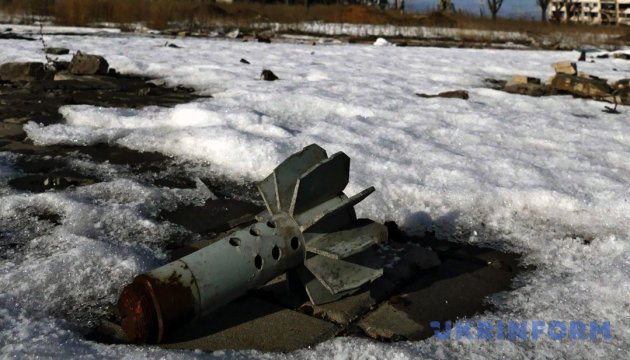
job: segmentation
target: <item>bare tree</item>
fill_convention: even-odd
[[[454,9],[454,7],[451,0],[440,0],[440,11],[448,13],[452,12]]]
[[[547,20],[547,11],[549,6],[551,2],[551,0],[535,0],[537,1],[537,5],[541,8],[541,20],[542,22],[546,22]]]
[[[492,20],[496,20],[497,16],[497,14],[502,6],[504,1],[505,0],[487,0],[487,4],[492,16]]]

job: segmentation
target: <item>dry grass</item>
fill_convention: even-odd
[[[362,6],[316,5],[310,6],[249,3],[217,4],[211,0],[0,0],[0,12],[31,19],[35,15],[52,16],[57,24],[81,26],[97,22],[110,22],[122,24],[141,22],[153,28],[162,29],[172,26],[193,30],[217,24],[229,24],[245,27],[249,24],[257,22],[272,22],[291,23],[305,21],[312,21],[419,26],[455,27],[469,29],[525,32],[534,34],[555,32],[586,33],[603,33],[630,36],[630,27],[591,26],[582,24],[567,24],[545,23],[528,20],[500,19],[496,21],[465,14],[444,15],[440,13],[418,14],[403,14],[398,11],[382,11],[374,8]]]

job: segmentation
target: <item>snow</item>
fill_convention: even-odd
[[[203,189],[181,190],[149,187],[111,167],[111,181],[72,190],[34,195],[0,191],[0,230],[8,229],[24,247],[15,258],[0,259],[0,353],[4,356],[23,356],[184,357],[389,358],[624,358],[630,345],[630,188],[630,127],[625,106],[621,115],[604,114],[602,103],[563,96],[537,98],[508,94],[483,87],[484,77],[508,79],[513,74],[550,78],[554,61],[578,59],[578,52],[416,48],[351,45],[311,46],[279,43],[263,44],[224,40],[177,39],[182,49],[163,48],[164,39],[140,37],[90,37],[46,36],[47,44],[104,55],[119,72],[163,77],[167,83],[190,86],[213,97],[168,109],[153,107],[138,110],[103,108],[82,105],[62,107],[65,124],[43,126],[32,122],[24,126],[30,138],[38,144],[91,144],[105,142],[144,151],[158,151],[185,162],[210,164],[210,170],[239,181],[254,181],[266,176],[283,158],[313,142],[332,153],[344,150],[352,159],[350,194],[373,184],[378,191],[357,207],[359,215],[381,220],[394,220],[409,231],[435,230],[458,241],[481,244],[524,253],[524,261],[537,267],[517,278],[515,290],[490,297],[497,310],[479,315],[475,319],[610,320],[614,337],[608,342],[519,342],[427,341],[385,344],[352,338],[341,338],[286,355],[251,352],[177,353],[158,349],[99,345],[82,339],[75,322],[85,325],[85,318],[116,298],[117,290],[136,273],[164,260],[160,248],[177,229],[152,221],[149,215],[178,203],[201,201],[209,195]],[[578,63],[581,71],[614,80],[630,76],[630,62],[618,59],[597,59],[595,63]],[[37,43],[0,41],[0,45],[13,51],[0,53],[0,62],[44,59]],[[415,97],[415,92],[432,93],[457,89],[468,90],[471,100]],[[55,227],[36,216],[43,211],[61,214],[61,225]],[[10,175],[11,157],[0,157],[0,185]],[[258,78],[262,68],[273,70],[281,80],[268,83]],[[56,311],[78,314],[77,319],[63,320]],[[87,283],[94,287],[85,292],[76,289]],[[240,57],[249,60],[253,65],[239,64]]]

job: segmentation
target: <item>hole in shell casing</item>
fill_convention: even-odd
[[[260,236],[261,234],[260,230],[254,227],[250,228],[250,231],[249,231],[251,235],[256,236]]]
[[[241,240],[239,238],[233,237],[229,239],[229,244],[235,247],[236,247],[240,246],[241,242]]]
[[[281,251],[279,247],[278,246],[274,246],[272,249],[272,256],[274,260],[279,260],[279,259],[281,255]]]
[[[297,250],[299,247],[299,239],[297,237],[293,237],[290,241],[290,245],[293,250]]]
[[[263,260],[261,256],[260,255],[256,255],[254,259],[254,263],[255,267],[259,270],[261,270],[263,265]]]
[[[274,228],[276,227],[275,222],[271,221],[273,220],[268,220],[266,224],[269,228]]]

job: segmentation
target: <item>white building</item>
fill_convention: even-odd
[[[596,24],[626,25],[630,25],[630,0],[574,0],[570,1],[558,0],[552,0],[551,4],[548,9],[548,17],[550,20],[559,19],[563,21],[572,21]]]

